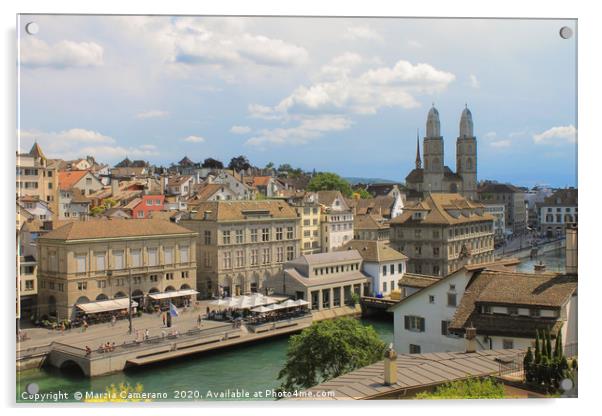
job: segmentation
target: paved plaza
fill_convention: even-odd
[[[59,330],[51,330],[44,328],[30,328],[24,330],[29,339],[18,343],[17,350],[23,350],[34,347],[47,345],[53,342],[65,343],[82,348],[86,346],[95,349],[107,342],[119,345],[125,342],[133,342],[136,338],[136,331],[138,331],[138,340],[142,339],[144,333],[148,328],[149,336],[161,336],[162,332],[169,334],[173,329],[183,333],[191,329],[199,328],[197,322],[199,314],[205,315],[209,300],[199,302],[198,306],[190,308],[186,311],[179,309],[179,316],[172,318],[172,327],[166,328],[163,324],[161,313],[148,314],[144,313],[141,317],[132,317],[133,334],[129,334],[129,323],[127,319],[118,320],[114,326],[109,323],[105,323],[90,325],[84,333],[81,327],[67,330],[63,333]],[[230,327],[229,323],[211,321],[203,319],[201,328],[206,329],[223,326],[225,330]]]

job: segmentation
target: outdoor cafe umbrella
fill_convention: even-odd
[[[268,308],[264,306],[260,306],[252,309],[250,310],[253,312],[260,313],[264,313],[269,312],[273,309]]]
[[[294,307],[298,305],[293,301],[294,300],[289,299],[284,302],[278,305],[283,308]]]
[[[309,304],[310,303],[302,299],[297,299],[299,300],[294,301],[295,305],[298,306],[304,306]]]

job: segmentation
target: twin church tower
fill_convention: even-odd
[[[429,111],[426,124],[426,134],[423,140],[423,146],[424,168],[421,162],[419,140],[417,136],[416,167],[406,176],[406,187],[418,198],[425,192],[441,193],[459,193],[468,199],[477,200],[477,142],[474,136],[472,114],[467,107],[462,111],[459,128],[459,136],[456,142],[456,172],[452,171],[449,167],[444,165],[444,141],[441,135],[439,113],[434,106]]]

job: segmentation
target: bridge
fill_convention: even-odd
[[[211,350],[223,348],[267,338],[298,332],[312,324],[312,315],[307,315],[300,318],[293,318],[263,325],[259,328],[254,328],[250,331],[244,326],[233,328],[228,324],[226,331],[223,326],[205,329],[193,329],[179,335],[157,336],[151,337],[143,341],[124,343],[107,352],[101,352],[100,350],[88,351],[78,346],[56,341],[48,345],[19,351],[17,357],[17,362],[35,362],[41,365],[47,365],[62,369],[70,367],[78,368],[86,377],[93,377],[121,371],[129,367],[145,365]]]

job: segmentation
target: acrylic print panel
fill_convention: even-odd
[[[576,20],[400,18],[20,15],[18,19],[18,151],[16,160],[18,260],[17,275],[17,403],[134,401],[141,405],[171,401],[385,399],[539,397],[576,396],[577,353],[577,303]]]

